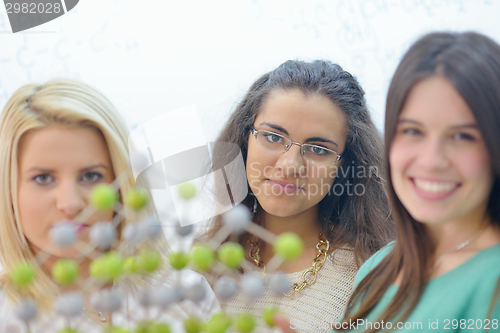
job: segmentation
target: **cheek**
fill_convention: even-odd
[[[472,185],[480,185],[488,188],[489,192],[493,184],[493,171],[491,165],[490,159],[486,152],[473,152],[473,153],[460,157],[459,161],[457,161],[457,165],[460,165],[462,175],[470,179]]]
[[[39,230],[44,229],[43,216],[47,216],[49,204],[48,201],[48,196],[40,195],[34,191],[21,186],[18,190],[18,208],[20,216],[20,222],[24,233],[29,239],[31,234],[37,234]]]
[[[261,165],[256,159],[249,151],[248,156],[247,154],[246,169],[247,178],[250,179],[258,177],[258,174],[261,173]]]
[[[313,170],[312,179],[310,176],[310,182],[319,183],[326,185],[330,185],[331,186],[334,182],[336,176],[336,172],[334,169],[330,168],[323,168],[325,169],[321,169],[314,171]]]
[[[246,159],[246,169],[247,177],[249,176],[257,170],[256,158],[259,156],[256,154],[254,145],[250,136],[250,140],[248,143],[248,149]]]
[[[398,195],[401,195],[401,188],[404,176],[404,170],[410,158],[407,154],[411,150],[398,142],[394,141],[389,152],[389,156],[390,174],[391,179],[394,190]]]
[[[323,168],[321,169],[314,169],[308,170],[309,176],[307,181],[310,187],[310,192],[317,194],[313,196],[316,198],[315,201],[319,198],[320,200],[326,196],[331,189],[333,185],[336,175],[336,170],[332,168]]]
[[[247,152],[246,171],[247,177],[249,180],[253,179],[268,178],[272,176],[272,168],[276,162],[276,158],[264,152],[253,144],[249,143],[248,154]]]
[[[114,214],[113,212],[98,212],[86,221],[88,222],[86,223],[94,224],[92,223],[98,222],[105,221],[109,222],[113,220]]]
[[[398,176],[396,172],[403,170],[408,163],[411,158],[408,153],[413,151],[413,148],[408,147],[408,145],[403,144],[397,141],[394,141],[389,152],[389,161],[391,172],[391,177]]]

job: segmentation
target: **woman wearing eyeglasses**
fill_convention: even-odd
[[[297,328],[325,331],[340,317],[350,296],[356,271],[363,262],[392,238],[393,228],[385,192],[385,183],[381,176],[383,172],[383,146],[381,137],[374,125],[368,112],[362,88],[353,76],[336,64],[320,60],[311,62],[287,61],[274,70],[265,74],[254,83],[229,119],[218,139],[218,143],[230,142],[239,145],[246,165],[248,194],[242,203],[252,211],[252,220],[277,235],[287,232],[293,232],[301,236],[305,250],[296,262],[279,267],[293,283],[291,293],[280,297],[267,290],[254,304],[241,296],[222,302],[222,306],[230,315],[248,311],[260,317],[263,308],[274,304]],[[246,249],[247,258],[263,270],[273,254],[272,247],[249,234],[242,234],[237,241]],[[229,157],[226,151],[214,149],[215,170],[227,164]],[[213,235],[221,226],[220,216],[214,222],[208,235]],[[257,332],[269,332],[268,328],[258,327]]]

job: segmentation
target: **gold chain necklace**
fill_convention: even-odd
[[[318,273],[321,268],[326,260],[330,245],[329,240],[321,240],[322,233],[320,232],[319,236],[319,241],[316,245],[318,252],[316,256],[312,261],[312,267],[304,271],[302,275],[302,281],[299,283],[294,283],[292,286],[292,291],[288,294],[285,293],[285,296],[291,297],[294,293],[302,291],[303,289],[316,283]],[[251,242],[251,248],[249,254],[256,266],[263,267],[265,273],[265,265],[261,258],[260,253],[260,249],[257,242]]]

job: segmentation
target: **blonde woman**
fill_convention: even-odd
[[[15,317],[14,310],[21,295],[9,279],[8,272],[19,262],[40,262],[36,267],[36,281],[22,294],[33,299],[38,307],[38,317],[30,322],[29,332],[55,332],[66,325],[64,318],[53,311],[53,298],[65,290],[53,282],[49,274],[58,258],[78,258],[80,275],[84,279],[89,276],[90,259],[83,257],[75,250],[64,250],[51,246],[51,230],[62,221],[69,221],[76,228],[78,241],[88,242],[91,226],[100,221],[112,221],[114,212],[98,212],[80,221],[81,212],[88,206],[90,190],[97,184],[112,183],[118,176],[120,198],[136,185],[132,175],[128,172],[127,131],[114,106],[101,94],[92,88],[75,80],[63,79],[54,79],[42,85],[28,84],[18,89],[9,100],[0,116],[0,159],[2,166],[0,181],[0,262],[4,270],[0,275],[0,332],[22,331],[26,324]],[[133,317],[135,322],[143,313],[134,299],[126,299],[127,316],[122,316],[95,311],[90,304],[89,295],[84,295],[85,308],[77,318],[77,328],[83,332],[101,332],[102,326],[125,324]],[[208,299],[200,308],[200,316],[218,306],[216,301]],[[127,215],[117,228],[119,238],[125,225],[134,222]],[[199,276],[189,275],[189,283],[208,284]],[[156,247],[162,251],[167,248],[164,237],[158,237]],[[39,258],[42,251],[48,254],[41,263]],[[167,321],[171,319],[165,312],[161,317]],[[151,213],[155,209],[150,206],[145,209]]]

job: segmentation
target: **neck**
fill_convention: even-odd
[[[311,255],[309,252],[315,254],[317,251],[316,246],[319,240],[319,234],[322,230],[320,225],[318,222],[318,212],[317,205],[305,211],[293,216],[282,217],[273,215],[263,212],[263,226],[268,230],[277,235],[279,235],[285,232],[292,232],[297,234],[301,237],[304,244],[304,254],[307,258],[310,266]],[[272,246],[263,246],[262,251],[262,257],[265,263],[273,256]]]
[[[312,208],[293,216],[282,217],[269,214],[265,212],[263,218],[264,227],[275,234],[278,235],[285,232],[292,232],[301,236],[306,246],[311,242],[315,245],[318,241],[318,235],[321,231],[321,227],[318,221],[318,212],[317,207],[312,207]]]
[[[478,251],[484,248],[491,246],[490,242],[483,242],[484,235],[490,233],[485,229],[489,229],[489,224],[491,227],[490,219],[484,216],[483,218],[469,219],[462,221],[455,221],[437,225],[427,226],[427,228],[435,244],[435,250],[434,255],[438,257],[448,252],[456,250],[458,246],[462,245],[466,241],[468,250]]]

